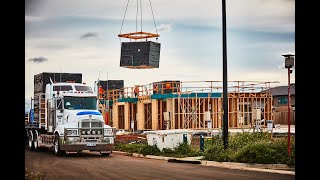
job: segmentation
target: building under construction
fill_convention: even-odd
[[[162,81],[144,85],[138,85],[134,87],[124,87],[120,89],[109,89],[100,94],[100,109],[106,119],[106,123],[111,125],[120,130],[134,131],[145,130],[182,129],[204,130],[221,128],[223,120],[223,108],[222,81],[191,81],[187,82],[177,81]],[[243,81],[228,81],[228,108],[229,128],[251,128],[255,126],[256,122],[261,122],[261,120],[273,120],[272,105],[272,97],[271,93],[265,90],[269,89],[273,82]],[[135,97],[135,87],[137,94]],[[266,126],[265,122],[262,126]]]

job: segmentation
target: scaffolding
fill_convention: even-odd
[[[163,88],[154,89],[154,83],[143,85],[139,85],[139,94],[136,98],[133,93],[134,87],[126,87],[109,91],[107,95],[104,95],[104,100],[108,100],[111,112],[110,116],[112,125],[118,129],[129,130],[150,130],[173,129],[192,129],[199,130],[212,128],[217,129],[222,127],[223,101],[221,81],[189,81],[185,82],[175,81],[170,82],[166,81],[162,85],[160,81],[156,83]],[[272,103],[272,94],[267,90],[271,88],[271,84],[280,82],[238,81],[229,81],[228,94],[228,98],[229,128],[253,128],[256,122],[262,120],[273,120]],[[134,121],[134,128],[132,128],[131,122]],[[266,126],[265,122],[262,126]],[[211,123],[209,128],[209,122]]]

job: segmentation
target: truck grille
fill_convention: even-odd
[[[81,135],[87,135],[94,136],[98,137],[102,135],[103,131],[103,122],[94,120],[83,120],[81,123]]]
[[[100,121],[82,121],[81,123],[81,127],[84,128],[97,128],[101,127],[102,128],[103,127],[103,123]]]
[[[95,127],[94,128],[98,127],[102,127],[102,122],[91,122],[91,127]]]

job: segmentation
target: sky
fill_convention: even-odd
[[[153,82],[167,80],[194,81],[223,81],[222,16],[222,4],[221,0],[106,0],[25,0],[25,88],[26,108],[33,94],[33,75],[46,72],[82,73],[83,82],[93,86],[94,82],[98,80],[124,80],[124,86],[145,85]],[[295,0],[226,0],[227,55],[227,74],[229,81],[259,81],[268,82],[279,81],[272,86],[288,85],[288,74],[284,64],[283,54],[295,54]],[[160,34],[157,42],[161,44],[159,68],[147,69],[132,69],[120,67],[121,43],[130,41],[124,38],[119,38],[117,34],[141,31]],[[295,68],[290,77],[290,83],[295,83]],[[155,42],[155,39],[148,39]]]

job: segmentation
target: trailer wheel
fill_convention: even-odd
[[[53,147],[55,155],[60,156],[66,153],[64,152],[66,151],[62,151],[60,148],[60,145],[59,136],[57,133],[55,136],[54,143],[54,147]]]
[[[30,130],[28,134],[28,148],[32,151],[34,151],[33,134],[31,130]]]

